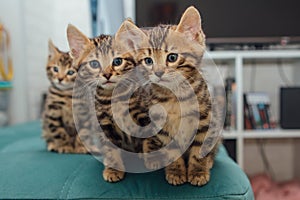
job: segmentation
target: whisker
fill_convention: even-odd
[[[99,80],[97,79],[95,80],[89,80],[89,81],[79,85],[75,85],[78,87],[76,88],[74,88],[73,92],[73,96],[75,95],[75,98],[82,98],[80,97],[89,95],[92,88],[96,89],[97,84],[98,86]],[[74,93],[75,91],[75,94]]]

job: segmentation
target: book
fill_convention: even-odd
[[[269,129],[271,128],[270,115],[270,99],[267,93],[263,92],[252,92],[244,94],[244,124],[245,129]]]
[[[244,103],[244,129],[254,129],[254,119],[252,119],[253,114],[252,112],[252,108],[251,110],[247,101],[246,94],[243,95]]]
[[[259,113],[260,119],[261,117],[262,127],[264,129],[270,129],[271,127],[269,115],[269,105],[260,103],[260,104],[257,105]]]

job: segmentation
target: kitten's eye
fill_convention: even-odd
[[[114,66],[120,66],[122,64],[123,60],[124,59],[117,57],[119,58],[114,58],[112,64]]]
[[[60,71],[59,70],[58,67],[54,66],[56,67],[53,67],[53,71],[56,72]]]
[[[144,59],[146,65],[152,65],[153,63],[153,62],[152,58],[148,57]]]
[[[67,75],[71,75],[70,76],[74,74],[75,72],[71,70],[70,69],[67,73]]]
[[[89,62],[91,67],[95,69],[100,68],[100,63],[96,60],[91,61]]]
[[[178,58],[178,54],[172,53],[167,56],[167,61],[170,62],[176,62]]]

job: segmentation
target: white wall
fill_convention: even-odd
[[[123,0],[124,10],[124,17],[127,18],[131,18],[135,23],[136,19],[135,11],[136,7],[135,4],[135,0]]]
[[[11,37],[11,44],[12,56],[14,67],[15,74],[14,81],[14,88],[11,94],[11,105],[10,103],[11,118],[13,122],[22,122],[28,119],[28,113],[27,104],[28,100],[27,91],[27,68],[24,64],[26,60],[24,50],[25,52],[24,24],[24,20],[23,15],[24,11],[23,6],[20,0],[0,0],[0,20],[5,26],[9,32]]]
[[[31,119],[35,119],[39,111],[40,107],[41,92],[46,91],[48,84],[49,84],[46,78],[45,67],[47,55],[47,49],[48,39],[52,38],[53,42],[61,49],[67,51],[68,47],[66,36],[66,28],[69,23],[72,23],[89,36],[91,35],[91,26],[89,6],[89,0],[50,0],[26,0],[25,8],[25,20],[27,43],[26,47],[28,72],[28,85],[31,89],[29,93],[29,105],[30,110],[29,117]]]
[[[295,176],[299,181],[300,177],[300,159],[299,155],[300,149],[300,140],[299,138],[295,141],[294,150],[294,159],[295,165],[294,172]]]
[[[69,22],[76,26],[83,32],[91,37],[91,24],[90,17],[89,0],[25,0],[0,0],[0,21],[4,23],[11,35],[12,45],[12,55],[15,71],[14,86],[11,97],[11,123],[17,123],[37,119],[40,107],[41,93],[47,90],[49,83],[46,77],[45,66],[46,68],[47,50],[48,39],[52,38],[53,42],[61,49],[66,51],[68,48],[66,37],[66,28]]]
[[[135,1],[133,0],[114,0],[104,1],[100,0],[99,2],[98,0],[98,6],[97,10],[98,14],[97,19],[98,27],[97,33],[106,34],[114,34],[119,28],[121,24],[126,18],[131,18],[134,22],[135,20]]]
[[[295,154],[294,147],[292,139],[265,139],[265,153],[275,176],[274,179],[278,181],[285,181],[290,180],[296,177],[296,172],[299,171],[295,163],[295,156],[298,154]],[[260,150],[260,146],[256,140],[247,140],[245,144],[244,155],[245,155],[244,160],[245,172],[250,176],[260,173],[266,172],[263,162]]]

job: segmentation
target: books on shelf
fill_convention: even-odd
[[[270,112],[270,99],[268,94],[264,92],[250,92],[244,94],[244,128],[247,129],[268,129],[272,128],[270,118],[271,117]]]
[[[271,120],[270,108],[271,102],[269,95],[265,92],[249,92],[244,94],[244,129],[269,129],[274,128],[274,124]],[[236,88],[235,78],[227,78],[225,83],[226,101],[226,111],[224,127],[225,130],[236,130],[237,103]]]

